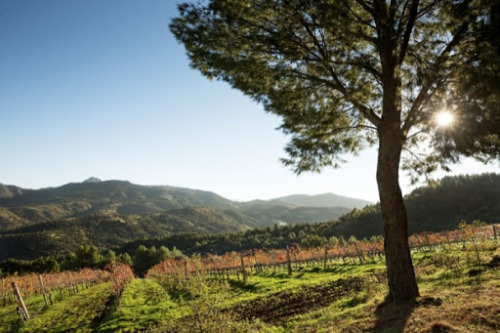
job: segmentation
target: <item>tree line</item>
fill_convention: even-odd
[[[172,258],[179,258],[183,256],[182,252],[175,248],[171,250],[163,246],[156,247],[151,245],[150,249],[143,245],[139,245],[131,254],[125,252],[118,254],[112,249],[99,250],[96,246],[90,245],[81,245],[77,251],[67,253],[66,255],[40,257],[33,260],[9,259],[0,264],[0,276],[17,274],[38,273],[48,273],[64,271],[76,271],[84,268],[99,269],[103,269],[111,264],[118,263],[123,263],[133,268],[136,275],[144,275],[149,268],[164,260]]]

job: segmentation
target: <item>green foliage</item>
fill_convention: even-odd
[[[76,253],[76,265],[83,268],[84,267],[96,268],[99,263],[102,259],[102,256],[99,251],[95,246],[80,246]]]
[[[388,302],[383,300],[387,294],[383,258],[378,258],[373,262],[360,263],[356,261],[343,262],[339,260],[331,262],[327,270],[304,264],[288,276],[285,267],[270,269],[265,272],[248,272],[248,281],[244,286],[234,272],[217,276],[199,272],[192,275],[179,274],[178,278],[163,278],[134,279],[126,286],[121,296],[120,306],[115,309],[110,303],[111,287],[109,283],[100,284],[60,298],[53,297],[55,304],[44,308],[42,295],[29,296],[25,300],[33,319],[23,326],[19,325],[19,316],[15,310],[15,303],[0,308],[0,332],[215,332],[274,332],[331,331],[332,327],[339,331],[360,332],[433,332],[432,327],[453,327],[456,332],[469,331],[473,327],[476,332],[495,332],[500,325],[499,310],[500,280],[497,257],[500,250],[498,241],[490,239],[475,243],[482,261],[469,260],[476,257],[474,245],[465,249],[461,243],[453,243],[431,249],[417,250],[412,253],[417,275],[423,295],[412,302]]]
[[[109,265],[107,264],[115,263],[117,260],[115,252],[113,250],[107,249],[109,250],[105,250],[102,259],[103,264],[104,262],[104,266]],[[126,263],[127,265],[132,266],[131,264]]]
[[[177,318],[187,311],[187,307],[183,307],[173,301],[168,293],[154,279],[134,279],[125,289],[121,297],[119,308],[104,320],[99,326],[98,332],[128,332],[139,331],[145,327]]]
[[[310,248],[322,246],[322,245],[327,244],[328,241],[326,237],[321,237],[323,236],[308,234],[310,235],[305,236],[301,241],[301,246],[306,248]]]
[[[421,0],[379,1],[352,0],[328,1],[211,0],[204,2],[179,4],[179,17],[173,19],[169,29],[186,48],[193,67],[209,78],[223,80],[262,104],[267,111],[279,115],[283,121],[280,128],[292,138],[286,149],[289,157],[282,160],[285,165],[292,166],[295,172],[318,171],[327,166],[337,167],[346,153],[355,154],[367,145],[379,144],[377,168],[377,180],[385,226],[385,248],[392,296],[396,299],[411,299],[419,295],[407,244],[408,221],[398,181],[402,151],[410,153],[402,165],[416,177],[435,171],[438,165],[446,168],[447,162],[457,162],[459,154],[463,153],[444,130],[436,129],[434,118],[439,110],[447,106],[443,101],[457,93],[460,71],[492,47],[476,48],[475,34],[478,22],[493,19],[487,3],[480,0],[460,1],[428,1]],[[478,110],[472,119],[486,118],[490,123],[497,140],[487,140],[488,149],[468,149],[468,155],[488,154],[498,158],[500,118],[489,117],[485,101],[477,94],[472,94],[466,101]],[[470,136],[459,136],[469,147],[484,146],[482,138],[491,134],[489,130],[469,131]],[[489,105],[500,116],[500,109],[496,98],[500,89],[496,89]],[[455,113],[469,115],[467,108],[460,108]],[[470,57],[469,49],[474,49],[474,57]],[[418,153],[410,151],[418,145]]]
[[[173,247],[172,252],[166,247],[162,245],[157,249],[153,244],[150,249],[143,245],[139,245],[134,252],[134,256],[133,260],[134,264],[133,267],[135,274],[141,276],[145,275],[150,268],[155,265],[164,260],[183,255],[182,252]]]
[[[106,309],[106,303],[110,296],[112,290],[109,283],[104,283],[85,290],[66,298],[50,307],[43,313],[36,316],[18,331],[21,332],[60,332],[64,331],[93,332],[92,325],[94,321],[101,317]]]
[[[448,161],[456,162],[458,154],[474,155],[480,153],[498,157],[499,146],[498,67],[497,27],[498,5],[479,0],[449,2],[404,0],[378,3],[369,1],[275,1],[253,0],[248,2],[212,0],[199,3],[186,3],[179,5],[179,16],[172,21],[170,29],[187,50],[192,66],[208,77],[222,80],[263,104],[266,110],[283,117],[282,131],[291,136],[291,143],[285,148],[290,158],[284,159],[285,164],[293,166],[296,172],[311,170],[317,171],[326,166],[338,166],[342,154],[356,152],[365,146],[376,142],[378,135],[387,135],[395,124],[406,147],[424,144],[423,137],[428,139],[430,151],[425,154],[411,154],[404,160],[408,170],[426,174]],[[454,107],[458,123],[455,133],[435,130],[433,115],[445,106]]]
[[[473,29],[476,43],[468,47],[461,48],[463,52],[468,58],[467,63],[458,74],[460,78],[456,91],[451,95],[447,96],[447,102],[452,105],[457,105],[459,109],[466,111],[457,113],[456,125],[443,134],[444,143],[440,149],[451,158],[456,158],[456,152],[467,156],[478,155],[481,160],[487,161],[493,158],[500,158],[500,93],[500,46],[500,23],[500,4],[496,1],[482,1],[484,16],[474,22]]]
[[[15,258],[32,259],[41,255],[51,255],[58,254],[64,251],[77,251],[81,245],[89,244],[102,248],[108,248],[121,245],[131,240],[185,232],[196,232],[201,234],[227,232],[248,229],[255,221],[249,217],[235,218],[233,214],[208,207],[192,207],[152,215],[138,216],[98,216],[98,215],[75,219],[46,222],[2,232],[0,234],[0,261],[9,258]]]
[[[51,257],[40,257],[33,260],[23,260],[10,258],[0,264],[0,277],[2,274],[9,275],[16,273],[22,274],[30,272],[38,273],[55,272],[60,271],[60,264],[55,258]]]
[[[470,222],[481,220],[490,223],[496,223],[500,214],[500,174],[484,174],[479,175],[446,177],[431,186],[417,188],[404,198],[408,213],[409,227],[409,233],[416,233],[424,231],[438,231],[455,229],[461,220]],[[354,210],[340,219],[341,222],[332,227],[328,233],[340,234],[346,237],[353,234],[360,238],[383,234],[383,226],[380,205],[366,206],[363,210]]]
[[[81,245],[76,252],[70,252],[66,255],[64,257],[62,264],[63,269],[68,270],[75,270],[87,267],[90,268],[103,268],[109,261],[111,255],[113,251],[107,250],[105,252],[105,256],[102,255],[97,247],[90,245]]]
[[[132,267],[133,265],[133,260],[130,255],[126,252],[125,253],[121,253],[118,257],[117,260],[122,263]]]
[[[372,205],[360,210],[354,210],[337,221],[317,224],[303,224],[246,230],[238,233],[224,233],[216,235],[198,234],[178,234],[167,237],[152,238],[134,241],[116,249],[119,260],[131,265],[133,264],[130,254],[134,256],[139,245],[145,245],[148,250],[154,246],[159,256],[150,262],[156,262],[162,258],[168,257],[168,249],[176,248],[189,255],[195,253],[223,253],[233,251],[242,251],[261,248],[285,248],[291,244],[296,243],[306,246],[310,245],[307,239],[319,239],[322,244],[327,237],[331,243],[342,242],[353,234],[359,239],[383,234],[382,223],[379,205]],[[500,199],[500,175],[492,174],[486,174],[478,176],[461,176],[444,178],[430,187],[418,188],[408,195],[405,200],[408,207],[410,233],[425,231],[438,231],[455,229],[461,220],[470,222],[478,220],[494,223],[500,215],[498,203]],[[11,264],[0,264],[0,268],[7,272],[17,272],[33,271],[30,263],[26,269],[18,268],[10,269]],[[74,254],[70,254],[66,264],[62,259],[57,261],[64,267],[70,267],[69,262],[75,262]],[[145,272],[146,266],[140,268],[134,267],[135,271]],[[17,244],[13,243],[12,247],[21,246],[25,243]],[[5,248],[7,253],[13,249]],[[39,246],[44,244],[41,240]]]

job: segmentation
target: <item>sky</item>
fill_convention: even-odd
[[[168,29],[169,22],[177,13],[175,0],[1,0],[0,6],[0,183],[35,189],[82,181],[92,176],[105,180],[118,179],[144,185],[169,185],[211,191],[233,200],[267,199],[296,193],[317,194],[329,192],[375,202],[379,199],[375,177],[377,152],[374,148],[365,150],[358,156],[346,156],[347,163],[339,169],[326,169],[318,175],[309,173],[298,176],[279,162],[286,155],[283,149],[289,139],[276,128],[282,123],[278,117],[265,112],[261,106],[223,82],[210,81],[191,68],[183,46],[175,41]],[[486,166],[472,161],[453,167],[453,174],[472,174],[484,172],[498,172],[499,164]],[[404,194],[412,191],[408,179],[403,173],[400,180]]]

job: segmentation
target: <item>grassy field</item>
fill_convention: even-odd
[[[291,276],[283,269],[249,274],[246,283],[237,275],[216,278],[208,275],[174,276],[162,278],[136,279],[127,285],[119,300],[113,299],[110,284],[102,284],[62,298],[51,307],[44,307],[40,296],[30,298],[26,301],[28,308],[37,309],[32,320],[20,327],[18,314],[12,306],[0,308],[0,332],[379,332],[500,332],[500,242],[488,241],[468,247],[463,244],[446,245],[429,250],[412,252],[415,268],[422,296],[414,301],[394,302],[384,299],[387,292],[384,261],[377,259],[360,264],[358,260],[332,262],[325,271],[321,265],[295,268]]]

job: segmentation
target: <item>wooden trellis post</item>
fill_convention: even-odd
[[[19,311],[21,318],[24,322],[28,321],[30,318],[29,314],[17,285],[15,282],[12,282],[12,286],[16,300],[18,305]]]
[[[41,275],[38,275],[39,280],[41,287],[44,300],[47,307],[49,306],[49,303],[47,299],[45,287],[43,282],[42,277]]]
[[[327,268],[328,252],[328,248],[326,243],[324,246],[324,265],[323,269],[326,270]]]
[[[289,247],[287,245],[286,251],[287,261],[288,275],[292,275],[292,273],[291,260]]]
[[[244,260],[243,256],[240,256],[241,262],[241,269],[243,277],[243,283],[246,284],[247,276],[245,268]]]

